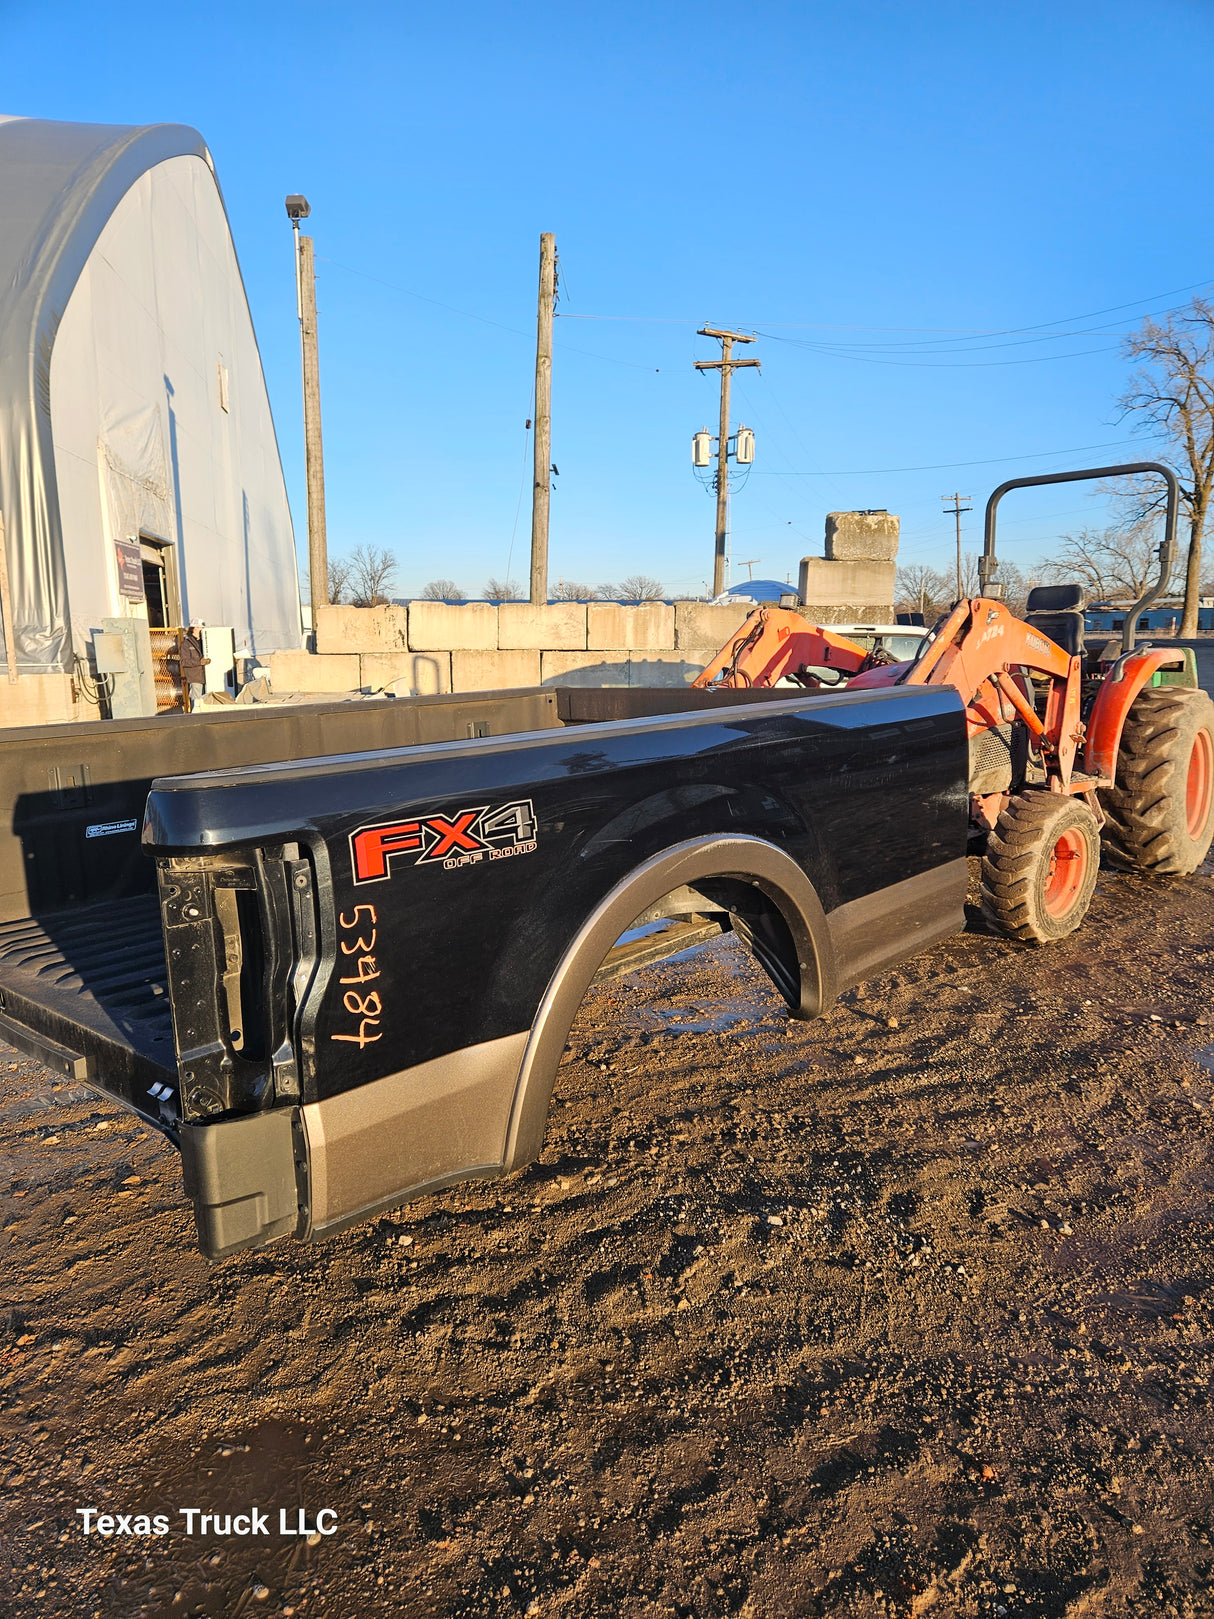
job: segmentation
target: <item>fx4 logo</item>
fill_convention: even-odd
[[[388,879],[393,861],[401,858],[410,865],[440,865],[447,869],[529,853],[536,849],[536,827],[532,800],[520,800],[498,807],[481,806],[462,809],[450,815],[441,814],[362,827],[349,835],[354,882],[359,885]]]

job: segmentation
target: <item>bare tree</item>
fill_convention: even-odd
[[[602,583],[594,588],[594,598],[603,601],[618,601],[622,599],[621,588],[618,584],[608,583]]]
[[[347,595],[352,572],[352,565],[348,557],[331,557],[328,561],[328,601],[330,605],[343,603]]]
[[[962,596],[968,599],[973,599],[981,594],[981,583],[978,569],[979,553],[966,551],[962,559],[961,582]]]
[[[1133,414],[1170,439],[1171,452],[1163,457],[1177,470],[1189,529],[1183,613],[1179,633],[1187,637],[1196,634],[1201,578],[1203,532],[1214,486],[1214,304],[1195,296],[1185,308],[1169,313],[1161,324],[1150,317],[1125,342],[1126,357],[1141,362],[1120,402],[1123,416]]]
[[[513,580],[501,581],[491,577],[486,585],[484,595],[489,602],[509,602],[522,600],[522,593],[517,585]]]
[[[955,569],[937,570],[923,564],[911,564],[898,569],[895,611],[922,613],[929,625],[949,611],[955,603],[956,591]],[[1023,616],[1029,591],[1043,578],[1043,565],[1038,565],[1026,573],[1015,563],[1000,560],[997,577],[1001,598],[1014,616]],[[962,575],[963,599],[972,599],[981,594],[977,553],[966,553],[963,558]]]
[[[645,575],[633,575],[624,579],[619,586],[619,600],[639,604],[646,601],[660,600],[664,595],[664,587],[661,581]]]
[[[1043,576],[1052,581],[1075,581],[1083,584],[1093,599],[1128,604],[1140,599],[1157,572],[1158,542],[1157,525],[1149,515],[1128,524],[1115,524],[1104,529],[1082,528],[1077,535],[1063,535],[1058,553],[1040,567]]]
[[[946,575],[926,565],[914,564],[897,569],[897,611],[921,613],[929,624],[951,604],[953,589]]]
[[[386,548],[360,545],[350,555],[353,605],[365,607],[387,604],[388,592],[394,579],[398,566],[395,554]]]
[[[552,592],[552,600],[559,602],[587,602],[593,600],[595,596],[594,587],[576,582],[560,579]]]
[[[1034,566],[1026,573],[1015,563],[1001,561],[999,565],[998,578],[1002,586],[1003,593],[1002,598],[1009,610],[1014,616],[1022,617],[1027,609],[1027,598],[1030,591],[1042,581],[1042,571],[1040,565]]]
[[[427,583],[422,592],[420,599],[458,604],[465,602],[465,595],[455,582],[449,579],[436,579]]]

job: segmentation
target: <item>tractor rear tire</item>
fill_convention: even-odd
[[[1006,936],[1029,944],[1048,944],[1063,938],[1080,925],[1088,909],[1097,878],[1100,856],[1100,833],[1091,810],[1083,800],[1042,790],[1012,796],[989,836],[982,869],[982,906],[984,917]]]
[[[1159,876],[1181,876],[1193,873],[1205,858],[1214,835],[1214,704],[1204,691],[1177,687],[1147,688],[1138,695],[1126,719],[1117,760],[1115,786],[1099,794],[1107,818],[1104,836],[1106,851],[1117,866]]]

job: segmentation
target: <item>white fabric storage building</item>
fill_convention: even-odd
[[[0,725],[97,715],[73,695],[73,674],[85,677],[91,640],[107,618],[180,624],[194,617],[234,628],[236,642],[259,655],[301,645],[298,579],[289,505],[256,339],[213,161],[199,133],[183,126],[116,127],[6,117],[0,120],[0,514],[4,515],[11,604],[0,640]],[[6,677],[9,636],[16,655],[18,681]]]

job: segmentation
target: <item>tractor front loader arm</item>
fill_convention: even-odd
[[[904,678],[907,685],[951,685],[959,690],[966,704],[971,736],[1016,718],[1022,719],[1044,751],[1055,759],[1060,784],[1064,791],[1070,787],[1075,758],[1084,735],[1081,720],[1082,675],[1080,661],[1011,613],[1002,601],[980,597],[958,603],[927,650]],[[1047,676],[1050,686],[1042,719],[1017,682],[1016,670]]]
[[[763,605],[751,613],[734,636],[692,683],[694,687],[770,687],[786,676],[799,680],[803,686],[830,685],[812,671],[823,668],[838,670],[842,679],[859,672],[870,658],[866,649],[825,627],[812,624],[795,611]]]

